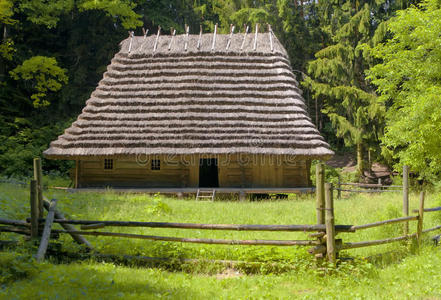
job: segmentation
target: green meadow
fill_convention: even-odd
[[[270,299],[300,298],[305,299],[329,298],[334,299],[441,299],[440,249],[429,239],[439,231],[426,234],[421,252],[416,251],[413,241],[342,251],[341,260],[337,267],[318,262],[307,251],[308,247],[286,247],[190,244],[119,238],[86,236],[97,253],[104,254],[161,257],[171,258],[166,262],[154,266],[142,265],[136,261],[94,258],[84,255],[83,260],[68,255],[85,252],[67,235],[62,235],[49,246],[66,255],[50,255],[44,263],[37,264],[32,258],[37,246],[17,235],[2,233],[1,240],[17,239],[20,246],[0,251],[0,298],[5,299]],[[103,193],[70,193],[58,190],[45,190],[45,197],[58,199],[57,208],[73,219],[238,224],[315,224],[315,198],[311,195],[290,195],[287,200],[240,202],[225,198],[214,202],[196,201],[192,198],[178,199],[161,195],[121,194],[109,190]],[[384,194],[380,195],[354,195],[344,194],[342,199],[335,201],[336,224],[363,224],[402,216],[402,194]],[[200,238],[231,239],[308,239],[308,232],[261,232],[107,227],[101,230],[151,235]],[[25,219],[29,214],[28,188],[9,184],[0,184],[0,218]],[[403,224],[393,224],[352,233],[340,233],[337,238],[353,242],[398,236],[402,234]],[[424,229],[441,224],[441,212],[425,213]],[[441,197],[433,193],[426,196],[426,207],[441,206]],[[418,207],[418,194],[411,194],[410,210]],[[231,260],[242,262],[232,266],[217,263],[216,260]],[[410,232],[416,231],[416,222],[410,222]]]

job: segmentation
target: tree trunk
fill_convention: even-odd
[[[357,142],[357,173],[359,177],[362,177],[364,174],[365,166],[363,156],[363,145],[360,141],[358,144]]]

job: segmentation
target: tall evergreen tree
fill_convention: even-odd
[[[332,44],[316,53],[316,59],[308,64],[308,75],[303,83],[305,87],[311,91],[316,101],[322,103],[322,112],[327,115],[335,130],[337,138],[342,138],[347,146],[355,146],[357,154],[357,173],[362,176],[366,168],[364,161],[364,155],[367,149],[379,147],[379,139],[382,135],[384,121],[384,107],[377,99],[374,90],[367,82],[364,74],[369,65],[368,61],[363,54],[362,45],[370,42],[378,24],[375,12],[384,8],[371,1],[349,1],[335,3],[331,1],[322,1],[319,9],[322,14],[321,24],[323,29],[331,38]]]

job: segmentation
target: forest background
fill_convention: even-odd
[[[242,0],[183,0],[179,1],[139,0],[0,0],[0,176],[30,176],[33,158],[41,155],[48,145],[74,121],[105,71],[111,59],[118,50],[119,42],[128,36],[128,30],[133,30],[140,36],[144,27],[154,34],[160,25],[165,35],[172,26],[178,33],[183,33],[185,24],[190,25],[190,33],[199,33],[199,25],[206,32],[212,32],[217,22],[220,33],[229,33],[231,23],[243,33],[245,23],[252,28],[259,22],[262,33],[266,29],[266,24],[271,24],[274,32],[288,52],[293,70],[301,84],[308,111],[314,123],[336,152],[356,153],[358,174],[370,169],[369,162],[380,161],[398,169],[406,163],[418,176],[432,182],[438,182],[441,169],[441,14],[441,0],[416,1],[394,0],[315,0],[311,1],[293,0],[246,1]],[[45,172],[67,174],[72,162],[47,160],[43,163]]]

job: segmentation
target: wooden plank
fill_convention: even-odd
[[[403,217],[392,219],[382,221],[366,224],[354,226],[352,227],[355,231],[364,229],[371,228],[388,224],[396,223],[401,222],[405,222],[413,220],[418,220],[418,216],[409,216],[407,217]]]
[[[35,180],[31,180],[30,185],[30,198],[31,218],[31,238],[35,238],[38,237],[38,222],[39,218],[38,201],[37,181]]]
[[[40,244],[37,253],[36,258],[37,262],[41,262],[44,258],[48,245],[51,233],[54,216],[55,212],[54,212],[57,202],[56,198],[51,200],[51,201],[46,219]]]
[[[325,204],[326,212],[325,216],[326,232],[326,236],[327,258],[330,263],[335,263],[337,255],[335,243],[335,235],[334,212],[333,193],[333,189],[332,184],[326,182],[325,187]]]
[[[89,231],[80,231],[76,230],[72,231],[64,230],[54,230],[55,233],[60,233],[79,234],[83,235],[104,236],[122,237],[126,238],[145,239],[158,241],[179,242],[188,243],[211,244],[238,245],[251,245],[286,246],[307,246],[316,245],[318,241],[308,240],[232,240],[216,239],[194,238],[167,237],[161,236],[144,235],[124,233],[107,232]]]
[[[416,235],[417,241],[418,249],[420,249],[422,241],[422,237],[424,210],[424,201],[425,196],[424,191],[421,191],[420,195],[419,208],[418,220],[417,227],[417,237]]]

